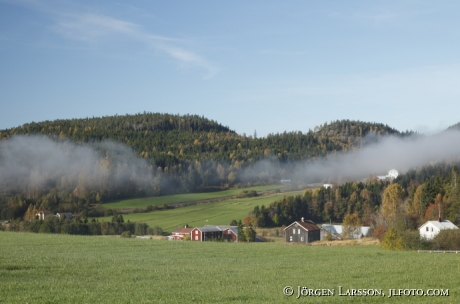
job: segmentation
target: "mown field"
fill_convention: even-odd
[[[460,254],[424,254],[413,252],[398,252],[381,250],[378,246],[323,247],[266,243],[177,242],[118,238],[0,232],[0,303],[7,303],[327,303],[457,303],[460,299]],[[438,288],[449,289],[449,297],[408,296],[387,298],[389,288],[410,288],[421,289]],[[343,291],[350,288],[361,289],[381,289],[386,296],[364,297],[338,296],[338,286],[342,286]],[[326,297],[303,297],[296,299],[297,286],[304,286],[311,289],[332,289],[336,294]],[[284,286],[293,286],[295,293],[291,298],[282,294]]]
[[[213,192],[199,193],[195,193],[172,195],[152,197],[131,199],[122,200],[104,204],[103,205],[104,208],[116,209],[135,208],[144,208],[148,206],[153,205],[161,206],[165,204],[171,204],[196,201],[219,198],[236,195],[240,192],[244,190],[266,191],[269,190],[282,189],[286,186],[280,185],[270,185],[266,186],[262,186],[246,188],[221,191]]]
[[[270,195],[250,198],[236,199],[229,199],[218,202],[202,204],[160,211],[156,211],[147,213],[139,213],[123,215],[125,221],[130,220],[130,221],[143,222],[147,223],[150,227],[159,226],[165,231],[170,232],[177,228],[187,224],[191,226],[216,225],[228,225],[233,219],[237,220],[242,219],[257,205],[267,205],[281,198],[285,195],[293,195],[302,194],[301,190],[295,192],[279,193]],[[110,221],[112,217],[104,217],[97,219],[100,221]]]

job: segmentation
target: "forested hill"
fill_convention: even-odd
[[[133,115],[120,115],[93,118],[75,119],[60,120],[28,123],[16,128],[5,130],[4,133],[8,134],[36,134],[38,133],[52,135],[69,136],[76,140],[100,139],[109,138],[116,136],[120,136],[122,132],[132,132],[124,135],[130,135],[136,132],[167,131],[198,132],[202,131],[207,132],[234,132],[229,129],[216,122],[197,115],[177,115],[154,113],[141,113]]]
[[[449,127],[448,128],[447,130],[460,130],[460,123],[458,123]]]
[[[110,116],[99,118],[71,119],[28,123],[19,127],[0,131],[0,139],[7,139],[14,135],[28,135],[37,134],[49,136],[56,139],[66,138],[76,142],[97,142],[110,139],[130,146],[141,156],[152,160],[157,166],[170,168],[181,161],[188,161],[198,159],[214,159],[231,162],[232,160],[245,161],[255,160],[271,155],[278,157],[281,161],[303,159],[312,157],[323,156],[330,152],[345,151],[352,149],[362,144],[361,139],[371,132],[378,135],[398,134],[402,135],[410,133],[402,133],[383,124],[344,120],[326,123],[306,132],[289,132],[270,134],[264,138],[253,138],[252,136],[240,135],[216,122],[196,115],[176,115],[153,113],[143,113],[134,115]]]
[[[381,136],[391,134],[403,136],[409,133],[402,133],[383,124],[344,120],[318,126],[313,130],[272,134],[260,138],[238,134],[216,122],[196,115],[175,115],[152,113],[94,118],[34,122],[15,128],[0,131],[1,144],[10,143],[14,146],[15,135],[25,135],[33,141],[21,143],[20,147],[8,147],[9,151],[26,155],[28,167],[21,168],[20,174],[0,175],[0,210],[3,218],[22,216],[29,204],[53,211],[66,211],[77,212],[88,209],[92,204],[128,197],[200,191],[212,188],[227,188],[237,185],[250,185],[272,183],[288,177],[298,160],[311,160],[331,153],[356,149],[367,142],[364,138],[370,138],[374,141]],[[65,163],[73,162],[72,170],[47,167],[41,163],[54,163],[54,159],[43,162],[43,158],[52,157],[56,149],[63,153],[54,155],[56,160],[72,158]],[[73,142],[78,147],[91,147],[100,156],[92,157],[91,164],[87,158],[79,158],[68,146]],[[145,164],[135,161],[118,147],[113,152],[113,146],[103,144],[108,140],[126,144]],[[5,160],[0,146],[0,168],[5,167]],[[268,167],[258,165],[261,159],[273,165]],[[43,156],[38,154],[47,151]]]

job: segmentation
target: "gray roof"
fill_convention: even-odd
[[[336,225],[324,224],[322,226],[323,229],[328,231],[332,234],[342,234],[342,228],[344,228],[340,225]],[[365,236],[367,235],[370,228],[370,227],[365,226],[361,226],[360,233],[353,235],[352,238],[360,238],[361,236]]]
[[[458,227],[448,220],[440,220],[442,221],[436,220],[438,221],[428,221],[419,228],[419,229],[423,227],[427,224],[429,223],[433,225],[440,230],[449,229],[459,229]]]
[[[323,228],[323,229],[328,231],[333,234],[336,234],[341,233],[341,226],[338,227],[340,227],[340,231],[339,233],[335,227],[335,226],[339,226],[337,225],[329,225],[323,224],[321,228]]]
[[[234,227],[238,227],[237,226],[223,225],[205,225],[202,227],[217,227],[222,230],[227,229]]]
[[[230,230],[236,235],[238,235],[238,228],[236,227],[230,227],[229,230]]]
[[[219,232],[223,230],[221,229],[217,226],[204,226],[202,227],[198,227],[196,228],[203,232]]]

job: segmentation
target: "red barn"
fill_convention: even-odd
[[[238,228],[236,227],[231,227],[223,230],[223,238],[228,241],[237,242],[238,242]]]
[[[192,229],[191,234],[191,240],[194,241],[201,241],[216,240],[220,240],[222,237],[222,229],[216,226],[206,226],[202,227],[197,227]]]

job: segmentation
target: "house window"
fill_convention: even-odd
[[[195,234],[198,234],[198,231],[196,229]]]
[[[198,240],[198,236],[195,236],[195,240]]]
[[[290,240],[292,243],[292,236],[290,236]]]
[[[428,232],[429,231],[429,227],[426,227],[426,231]]]
[[[302,243],[304,241],[304,237],[302,235],[301,239]]]

